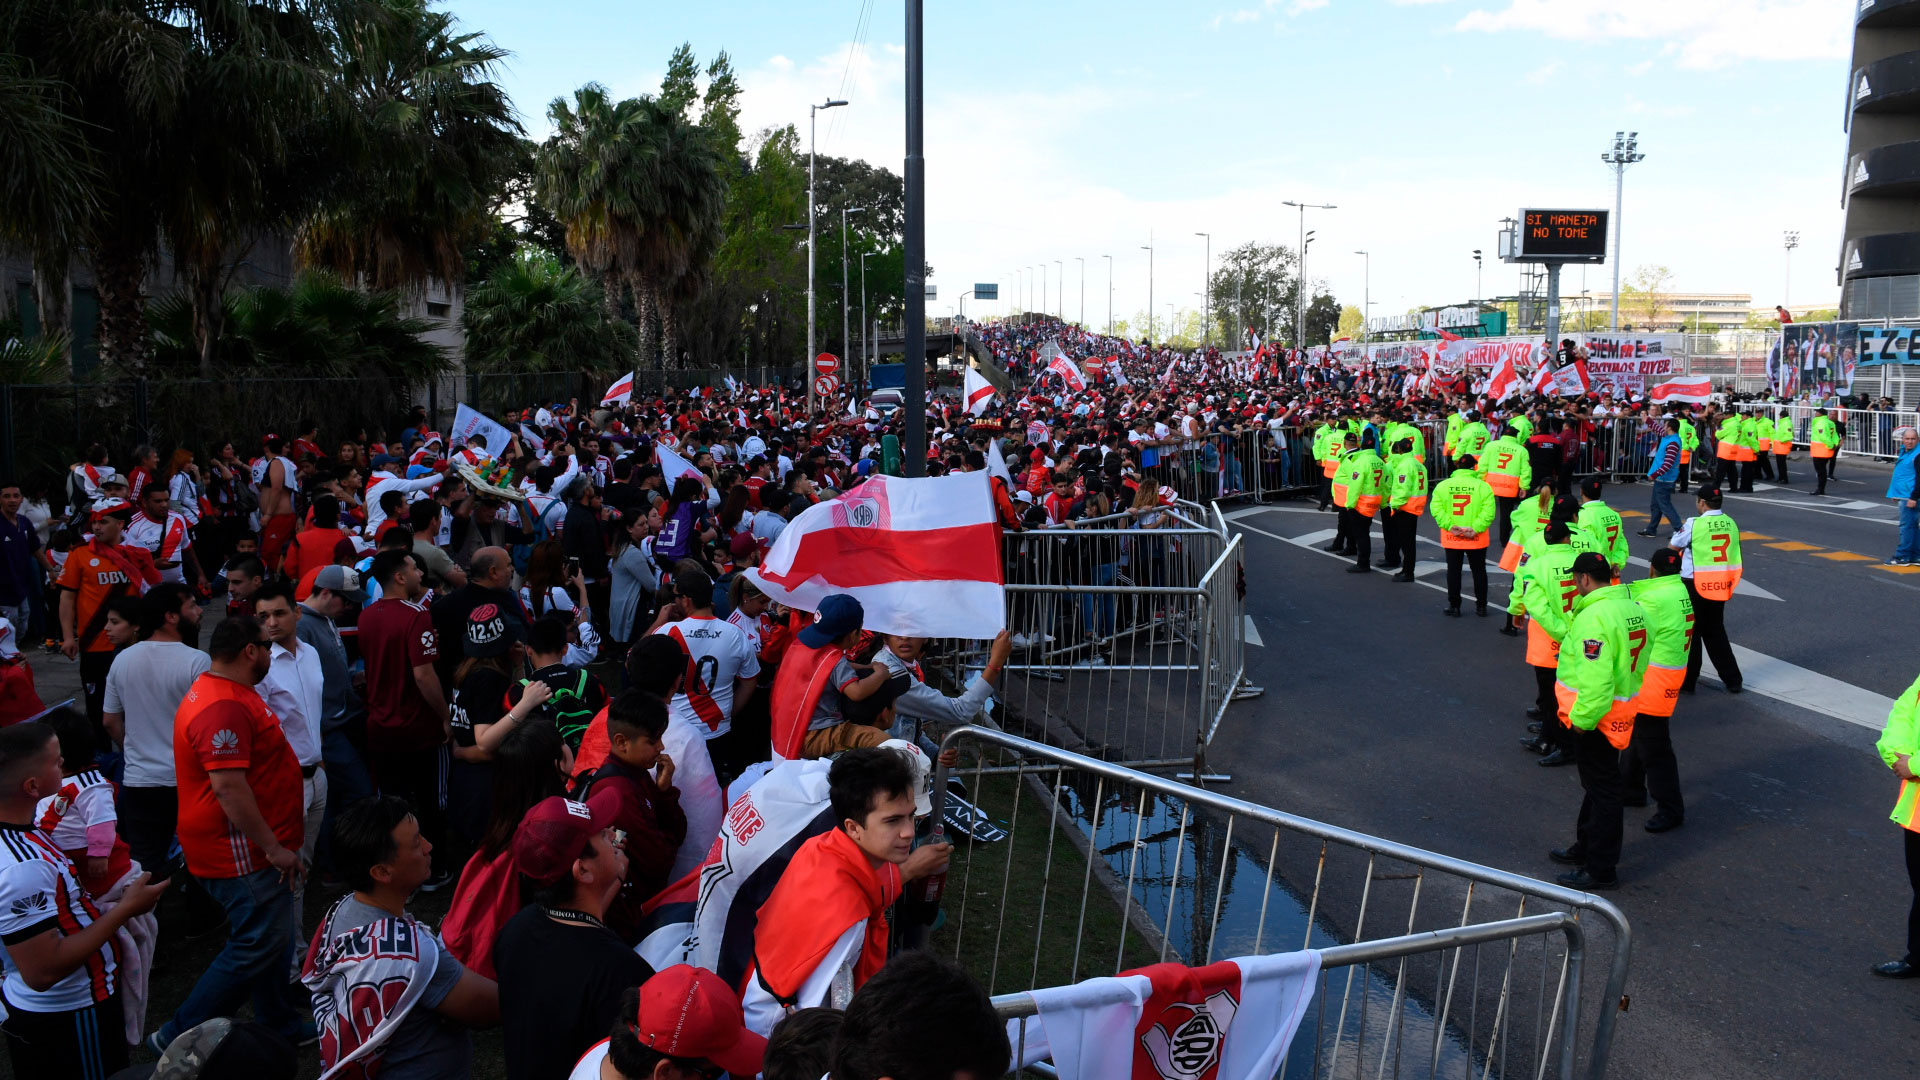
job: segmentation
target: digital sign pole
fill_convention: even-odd
[[[1559,334],[1559,274],[1561,266],[1568,263],[1602,263],[1606,260],[1609,218],[1609,211],[1572,209],[1524,209],[1520,213],[1508,261],[1543,263],[1547,272],[1547,305],[1546,330],[1549,340],[1557,346]]]

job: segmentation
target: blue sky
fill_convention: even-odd
[[[1369,282],[1375,315],[1475,297],[1473,247],[1489,253],[1484,295],[1511,294],[1515,271],[1491,260],[1499,220],[1525,206],[1612,207],[1612,173],[1599,159],[1617,129],[1637,130],[1646,160],[1627,172],[1623,265],[1666,264],[1679,291],[1752,292],[1756,305],[1778,303],[1787,282],[1781,230],[1800,230],[1790,292],[1795,304],[1834,301],[1845,145],[1842,127],[1853,4],[1844,0],[1256,0],[1175,3],[927,3],[928,246],[941,313],[974,282],[997,282],[1009,298],[1023,268],[1046,262],[1049,307],[1080,315],[1079,258],[1085,258],[1087,321],[1103,323],[1109,254],[1116,318],[1146,308],[1148,236],[1155,242],[1153,289],[1158,316],[1198,304],[1206,230],[1216,251],[1251,240],[1293,243],[1299,223],[1284,199],[1339,205],[1310,215],[1309,274],[1356,306]],[[443,6],[514,54],[503,78],[534,135],[546,134],[545,103],[591,80],[628,95],[653,91],[671,49],[688,40],[703,61],[725,48],[745,86],[743,128],[797,123],[805,140],[808,102],[846,96],[851,106],[820,114],[819,149],[901,169],[903,5],[891,2],[661,4],[613,0],[451,0]],[[1611,267],[1588,269],[1588,288],[1607,290]],[[969,303],[969,313],[994,314],[1008,305]],[[1569,269],[1562,288],[1577,292],[1582,271]]]

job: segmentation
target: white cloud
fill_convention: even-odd
[[[1296,16],[1326,7],[1330,0],[1292,0],[1287,9],[1287,13],[1291,16]]]
[[[1474,9],[1457,22],[1456,30],[1486,32],[1529,31],[1568,41],[1595,42],[1630,40],[1661,42],[1671,47],[1681,68],[1716,68],[1741,60],[1822,60],[1846,57],[1850,41],[1852,5],[1848,0],[1510,0],[1501,10]]]
[[[1560,61],[1553,61],[1529,72],[1525,77],[1525,81],[1531,85],[1545,85],[1563,66]]]

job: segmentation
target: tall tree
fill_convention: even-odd
[[[1295,340],[1293,329],[1297,284],[1295,273],[1297,262],[1293,250],[1279,245],[1247,243],[1221,253],[1209,284],[1210,305],[1214,320],[1213,335],[1218,340],[1233,340],[1243,328],[1252,327],[1266,340]]]
[[[528,249],[503,265],[493,276],[469,292],[463,314],[468,368],[477,371],[586,371],[602,373],[626,369],[633,354],[633,329],[625,321],[607,316],[599,285],[576,268],[565,266],[555,256]]]
[[[638,260],[640,237],[645,227],[645,209],[630,179],[630,168],[638,153],[640,100],[613,101],[604,86],[589,83],[575,92],[573,104],[559,97],[549,105],[548,115],[557,130],[538,151],[534,191],[564,227],[567,252],[606,286],[621,279]],[[607,303],[613,304],[613,289],[606,289]],[[643,357],[647,342],[640,342]]]

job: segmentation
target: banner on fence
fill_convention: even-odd
[[[1824,399],[1831,396],[1849,394],[1866,333],[1856,321],[1819,323],[1795,323],[1782,327],[1782,355],[1774,371],[1787,389],[1776,391],[1787,397]],[[1876,346],[1881,328],[1868,328],[1874,335]]]
[[[450,438],[461,441],[467,445],[483,444],[488,455],[497,459],[503,454],[511,443],[513,433],[503,425],[494,421],[462,401],[457,407],[453,426],[450,430]]]

